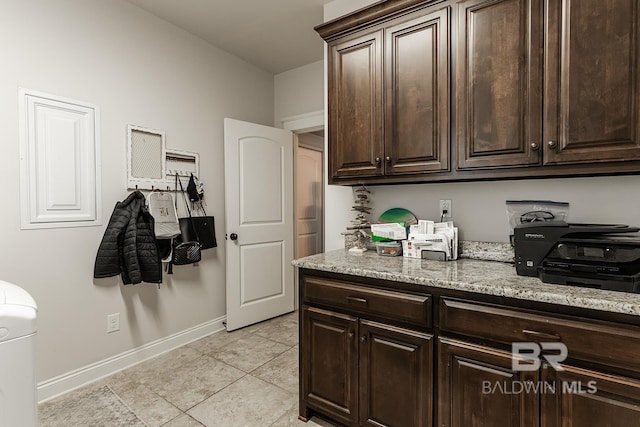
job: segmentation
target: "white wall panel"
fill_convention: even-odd
[[[98,108],[93,105],[26,89],[19,89],[21,141],[21,228],[26,229],[101,225],[101,213]]]

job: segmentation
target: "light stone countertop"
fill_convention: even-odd
[[[513,264],[499,262],[469,259],[446,262],[396,257],[378,256],[375,251],[368,251],[361,255],[349,253],[346,249],[340,249],[299,259],[292,262],[294,266],[310,269],[428,286],[526,300],[640,316],[640,294],[627,293],[570,286],[547,284],[537,278],[518,276]]]

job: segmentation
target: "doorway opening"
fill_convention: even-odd
[[[295,240],[294,253],[295,258],[301,258],[323,252],[324,246],[324,130],[295,134],[294,171],[295,175],[294,184],[294,221],[295,227],[294,232]]]
[[[294,258],[300,258],[324,251],[324,243],[325,217],[324,213],[325,197],[325,169],[326,155],[324,147],[325,112],[322,110],[281,119],[283,128],[294,132],[294,226]],[[299,290],[298,275],[294,274],[295,309],[298,309],[298,296]],[[298,173],[305,171],[304,177],[299,177]],[[311,169],[320,172],[307,173]]]

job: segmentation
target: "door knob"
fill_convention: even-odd
[[[530,144],[530,147],[532,151],[536,151],[539,150],[540,146],[537,142],[534,142]]]
[[[232,233],[230,234],[230,238],[232,241],[236,241],[238,239],[238,235],[236,233]]]
[[[381,161],[380,157],[376,157],[375,160],[375,162],[378,166],[381,162]]]
[[[547,144],[549,148],[555,149],[557,145],[557,142],[555,141],[548,141],[548,143]]]
[[[386,161],[387,163],[391,163],[391,159],[392,160],[390,156],[386,156]]]

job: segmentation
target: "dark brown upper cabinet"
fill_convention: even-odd
[[[385,175],[449,171],[450,122],[449,57],[450,46],[449,29],[449,8],[443,8],[426,15],[390,27],[385,29],[385,107]]]
[[[632,0],[593,0],[579,1],[557,0],[469,0],[458,3],[457,90],[458,169],[590,164],[640,159],[640,92],[638,88],[638,3]]]
[[[468,0],[459,3],[457,11],[457,119],[458,169],[531,166],[541,164],[542,110],[541,88],[542,84],[542,0]]]
[[[449,79],[450,67],[449,6],[430,11],[410,14],[390,21],[382,25],[329,42],[329,137],[330,177],[336,182],[346,179],[439,172],[449,170],[450,134],[450,84]]]
[[[329,46],[329,69],[330,75],[328,83],[329,97],[329,155],[330,177],[337,179],[344,177],[354,177],[382,175],[383,139],[382,46],[383,35],[381,29],[343,39]]]
[[[515,178],[609,175],[623,173],[640,173],[640,8],[638,0],[384,0],[315,28],[328,43],[329,183],[351,185],[365,182],[374,184]]]
[[[544,163],[550,165],[632,160],[640,159],[640,76],[638,68],[640,19],[637,0],[588,0],[572,1],[547,0],[545,6],[547,10],[545,87],[544,138]]]

